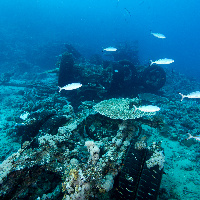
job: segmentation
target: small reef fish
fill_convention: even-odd
[[[108,47],[102,50],[105,51],[109,51],[114,52],[112,51],[117,51],[117,48],[112,47]]]
[[[173,59],[163,58],[165,59],[161,59],[154,61],[150,60],[151,63],[150,66],[153,64],[170,64],[174,62],[174,60]]]
[[[188,98],[200,98],[200,91],[197,91],[193,92],[187,95],[183,95],[182,93],[178,93],[182,96],[181,102],[185,97]]]
[[[198,141],[200,141],[200,135],[194,136],[192,136],[192,135],[188,133],[189,137],[185,140],[188,140],[192,138]]]
[[[30,114],[29,112],[24,112],[24,113],[20,115],[20,117],[22,120],[26,120]]]
[[[83,85],[80,83],[72,83],[65,86],[61,87],[57,86],[59,87],[59,92],[61,92],[63,90],[73,90],[81,87]]]
[[[138,110],[142,111],[143,112],[156,112],[160,110],[160,108],[156,106],[151,105],[143,106],[138,107],[138,109],[134,104],[133,106],[135,107],[135,111]]]
[[[165,35],[164,35],[160,33],[155,33],[151,32],[152,35],[156,37],[161,39],[165,39],[166,38]]]

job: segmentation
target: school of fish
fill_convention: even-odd
[[[136,107],[134,104],[135,110],[139,110],[143,112],[156,112],[160,111],[160,108],[157,106],[149,105]],[[83,85],[80,83],[72,83],[63,87],[59,87],[59,92],[61,92],[63,90],[72,90],[80,88]],[[154,64],[170,64],[174,62],[174,60],[172,59],[165,58],[163,59],[159,59],[155,61],[150,60],[150,66]],[[182,96],[181,101],[185,98],[200,98],[200,91],[197,91],[184,95],[182,93],[178,93]],[[156,37],[161,39],[165,39],[166,38],[165,35],[164,35],[160,33],[153,33],[151,30],[151,34]],[[102,51],[113,52],[117,51],[117,48],[111,46],[106,48]],[[196,140],[200,141],[200,136],[192,136],[192,135],[188,133],[189,137],[185,140],[188,140],[192,138]],[[118,70],[115,70],[115,72],[118,72]]]

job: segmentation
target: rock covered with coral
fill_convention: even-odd
[[[21,190],[26,190],[20,197],[25,198],[34,199],[38,198],[45,199],[47,196],[53,199],[63,196],[63,199],[76,199],[78,198],[87,199],[93,196],[103,195],[112,190],[115,178],[120,170],[124,156],[133,136],[138,134],[138,127],[137,123],[123,122],[111,119],[105,123],[105,117],[94,113],[91,105],[88,102],[83,104],[79,113],[68,112],[65,105],[62,110],[58,113],[69,114],[67,122],[56,128],[57,132],[49,132],[45,134],[44,130],[42,126],[32,141],[26,141],[16,155],[14,154],[4,161],[0,166],[1,171],[0,178],[2,185],[0,185],[0,196],[2,199],[18,197]],[[25,178],[28,170],[34,178],[27,177],[26,184],[18,188],[18,181],[24,176]],[[33,186],[42,184],[46,185],[42,191]],[[11,184],[17,190],[12,194],[8,189]],[[44,184],[41,178],[45,175],[48,181]],[[19,177],[12,183],[13,176]],[[54,182],[50,182],[52,177],[56,178]],[[68,105],[69,109],[72,106]]]
[[[159,170],[163,169],[165,160],[165,157],[163,149],[158,149],[156,143],[154,142],[151,147],[149,147],[152,152],[152,154],[150,158],[146,161],[147,167],[149,168],[153,167],[157,165],[159,166]]]

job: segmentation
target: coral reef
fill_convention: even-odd
[[[116,177],[120,171],[127,150],[133,138],[137,138],[141,133],[141,126],[139,122],[129,121],[120,121],[125,116],[124,114],[118,119],[106,119],[106,117],[98,114],[94,111],[94,102],[87,101],[82,104],[78,113],[75,114],[71,105],[63,103],[59,110],[43,124],[37,128],[36,135],[24,143],[19,151],[8,158],[0,165],[1,171],[0,175],[2,186],[0,186],[0,196],[3,200],[8,197],[13,198],[20,195],[21,198],[26,198],[33,199],[40,198],[45,199],[46,197],[68,199],[88,199],[93,197],[102,198],[102,196],[111,195],[110,191],[112,191]],[[42,190],[36,190],[34,187],[35,184],[39,185],[42,183],[35,180],[42,180],[45,174],[50,181],[52,176],[56,177],[53,185],[50,184]],[[139,99],[111,99],[110,101],[119,105],[124,102],[124,105],[135,103],[139,103]],[[23,121],[25,127],[24,132],[29,132],[30,128],[30,120],[34,115],[34,113],[29,115]],[[13,175],[18,177],[12,185],[15,189],[12,194],[8,188],[11,183],[6,177],[12,177]],[[22,176],[26,177],[28,184],[24,185],[20,188],[16,186]],[[61,123],[57,123],[57,115],[59,118],[65,117],[66,121]],[[26,176],[27,170],[35,178],[31,180]],[[44,116],[43,112],[38,112],[37,118]],[[140,148],[142,144],[136,146]],[[127,106],[127,111],[129,110]],[[34,125],[32,129],[34,130]]]
[[[159,150],[155,141],[150,148],[149,146],[150,150],[154,153],[153,154],[146,162],[148,168],[149,168],[153,167],[157,165],[159,166],[159,170],[163,169],[165,160],[165,156],[163,150],[161,149]]]
[[[10,81],[10,77],[13,76],[13,73],[4,73],[0,74],[0,84],[4,84]]]
[[[155,115],[155,112],[146,112],[135,108],[135,104],[136,105],[140,104],[140,100],[137,98],[131,99],[125,98],[127,99],[119,99],[113,98],[111,99],[102,101],[94,106],[94,110],[101,114],[106,116],[112,119],[123,119],[121,120],[133,119]]]
[[[20,75],[21,80],[16,74],[1,86],[1,136],[1,140],[0,189],[0,199],[6,199],[82,199],[117,199],[112,196],[116,191],[120,174],[120,183],[126,182],[128,186],[120,190],[121,194],[127,193],[131,194],[134,189],[134,184],[137,179],[131,174],[133,167],[139,170],[141,166],[150,174],[155,173],[151,179],[158,180],[156,175],[161,174],[164,168],[166,172],[163,176],[160,193],[160,199],[164,199],[164,193],[168,193],[168,198],[187,199],[191,198],[198,199],[198,170],[199,162],[198,141],[186,140],[187,132],[197,136],[200,127],[199,122],[199,100],[184,99],[181,103],[178,92],[186,93],[190,90],[199,90],[200,84],[170,70],[166,70],[167,81],[158,94],[142,93],[143,89],[139,88],[136,94],[140,93],[139,98],[132,98],[136,95],[125,98],[113,98],[96,103],[96,100],[102,100],[109,97],[108,93],[115,65],[109,61],[98,67],[94,64],[76,61],[72,68],[76,71],[82,71],[77,76],[81,76],[84,83],[81,91],[74,95],[59,95],[57,89],[57,78],[55,74],[39,74],[33,77],[29,74]],[[161,109],[158,114],[144,112],[134,109],[147,104],[158,105]],[[123,61],[118,61],[119,66],[123,65],[125,74],[123,75],[125,82],[130,83],[131,78],[131,63]],[[69,97],[73,102],[79,99],[79,103],[77,107],[69,103]],[[163,150],[157,142],[161,140],[165,150],[165,155]],[[143,184],[150,183],[145,180],[146,174],[142,178]],[[142,172],[136,170],[136,176]],[[136,70],[140,71],[137,65]],[[101,80],[96,83],[96,79]],[[189,183],[186,187],[185,182]],[[158,192],[158,188],[154,190]]]

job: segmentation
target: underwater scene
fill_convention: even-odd
[[[0,161],[0,200],[7,200],[194,200],[200,200],[200,125],[200,14],[200,1],[195,0],[38,0],[0,0]]]

